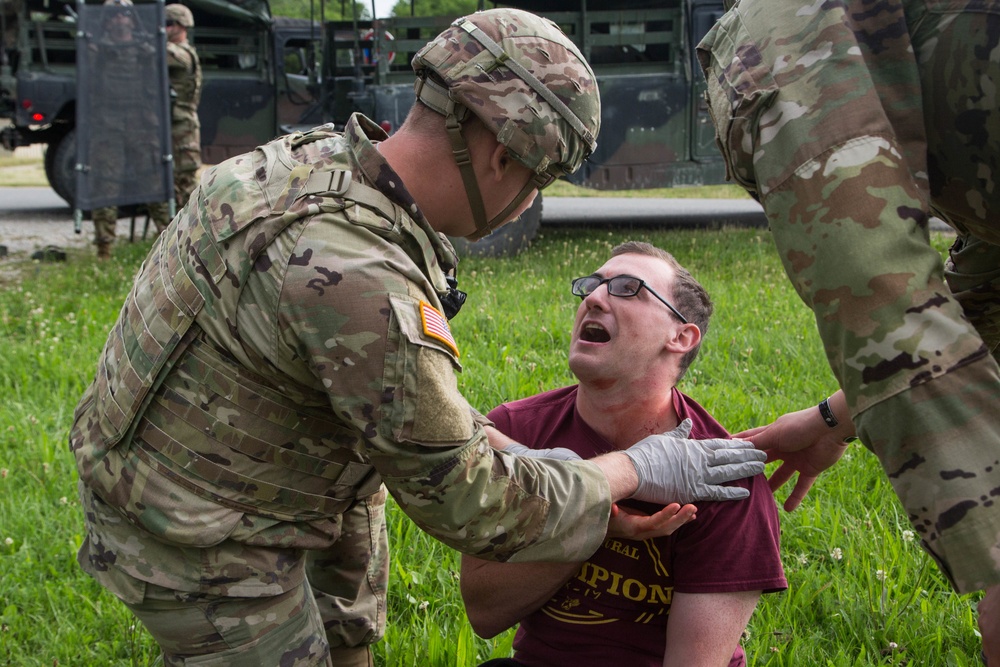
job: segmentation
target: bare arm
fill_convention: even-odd
[[[761,590],[734,593],[694,594],[675,593],[671,605],[666,635],[666,649],[662,667],[727,667],[760,596]]]
[[[460,587],[468,618],[477,635],[488,639],[511,627],[540,607],[579,570],[581,563],[552,562],[500,563],[485,561],[470,556],[462,555]]]

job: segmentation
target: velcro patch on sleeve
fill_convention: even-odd
[[[454,352],[457,357],[460,354],[446,318],[436,309],[428,303],[424,301],[420,301],[420,312],[423,334],[428,337],[441,342]]]

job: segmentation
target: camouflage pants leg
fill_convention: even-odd
[[[155,202],[147,205],[150,217],[155,226],[157,233],[162,232],[170,224],[169,202]]]
[[[1000,247],[971,235],[960,235],[951,248],[949,259],[945,267],[945,276],[954,296],[962,306],[965,315],[976,329],[995,358],[1000,354]]]
[[[145,595],[140,603],[125,603],[151,633],[163,652],[164,665],[168,667],[242,665],[285,665],[303,667],[368,664],[368,648],[354,649],[342,656],[347,659],[333,662],[324,634],[318,609],[307,582],[295,589],[274,597],[237,598],[176,591],[147,583]]]
[[[118,214],[117,207],[106,207],[96,209],[92,212],[92,216],[95,232],[94,243],[98,245],[113,243],[115,239]]]
[[[174,189],[176,205],[178,210],[187,204],[187,202],[198,183],[197,173],[197,169],[191,169],[189,170],[175,170],[174,175]]]
[[[358,503],[343,515],[341,535],[335,545],[328,549],[308,551],[306,568],[308,580],[316,600],[330,647],[367,645],[380,640],[385,631],[389,559],[385,513],[385,503],[387,492],[383,486],[378,492]]]
[[[853,417],[863,442],[879,456],[880,462],[923,544],[958,592],[967,593],[1000,583],[1000,421],[995,415],[1000,396],[996,362],[988,356],[968,366],[895,395]]]

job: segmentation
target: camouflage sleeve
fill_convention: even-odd
[[[173,82],[179,78],[185,76],[192,68],[192,60],[190,54],[176,44],[168,42],[166,48],[166,57],[168,73],[168,78]]]
[[[359,433],[356,446],[369,458],[404,512],[427,532],[457,550],[487,559],[552,560],[576,559],[593,552],[603,537],[610,511],[609,488],[596,465],[562,465],[549,461],[522,461],[493,455],[479,420],[457,389],[456,372],[460,370],[458,346],[448,331],[435,292],[423,271],[441,270],[434,265],[424,270],[400,247],[414,238],[393,242],[390,223],[359,207],[309,221],[293,246],[281,251],[289,257],[277,315],[280,355],[305,361],[314,380],[322,385],[338,418]]]
[[[780,258],[799,295],[814,312],[829,362],[847,398],[863,441],[876,452],[925,545],[960,591],[1000,582],[1000,513],[992,508],[994,489],[1000,488],[1000,424],[987,415],[1000,396],[1000,371],[944,282],[941,257],[928,241],[928,187],[919,76],[912,47],[895,33],[889,42],[858,44],[855,34],[884,34],[870,25],[853,27],[841,8],[810,12],[778,12],[764,0],[741,0],[698,45],[721,149],[733,177],[759,198],[766,211]],[[880,19],[891,25],[904,24],[901,5],[891,1],[882,4]]]

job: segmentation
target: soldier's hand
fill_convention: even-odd
[[[692,422],[687,418],[677,429],[668,433],[650,436],[623,452],[631,459],[638,477],[638,487],[632,497],[641,500],[663,504],[676,503],[686,504],[698,500],[734,500],[749,497],[749,490],[741,487],[721,486],[722,483],[763,473],[766,454],[748,442],[725,439],[693,440],[688,438]]]
[[[535,458],[544,458],[568,461],[577,460],[581,460],[581,457],[571,450],[566,448],[543,448],[533,449],[518,443],[510,443],[502,451],[517,456]]]

